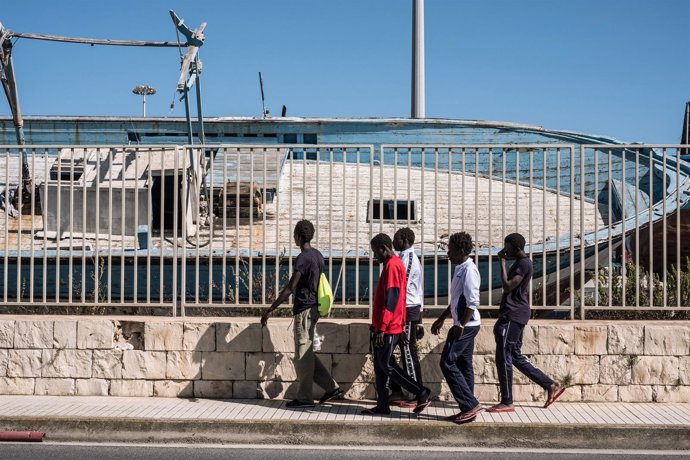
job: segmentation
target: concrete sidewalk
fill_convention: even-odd
[[[501,414],[480,413],[475,422],[461,426],[442,420],[458,410],[454,404],[435,402],[417,417],[409,409],[394,409],[390,417],[371,417],[358,414],[362,409],[373,405],[372,401],[337,401],[309,409],[292,410],[285,407],[285,401],[248,399],[232,400],[152,398],[22,396],[0,396],[0,430],[45,430],[48,439],[55,441],[86,441],[179,442],[327,444],[340,445],[398,445],[412,442],[416,445],[559,448],[658,449],[690,450],[690,404],[670,403],[557,403],[546,410],[536,403],[518,403],[515,413]]]

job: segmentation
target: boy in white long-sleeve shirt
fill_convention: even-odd
[[[406,319],[404,331],[407,339],[405,343],[399,343],[401,353],[402,367],[406,374],[420,385],[423,385],[420,362],[417,351],[417,341],[424,336],[424,328],[422,322],[423,300],[422,275],[422,268],[419,259],[414,250],[415,235],[412,229],[405,227],[396,231],[393,240],[393,245],[405,267],[406,273]],[[401,388],[393,382],[389,382],[389,386],[391,390],[391,402],[402,407],[414,407],[416,403],[414,398],[408,401],[404,399]]]
[[[466,423],[474,421],[477,415],[483,408],[474,395],[473,353],[475,338],[480,329],[479,296],[481,278],[476,265],[469,256],[473,250],[472,237],[463,231],[450,236],[448,246],[448,256],[451,262],[457,264],[451,282],[451,296],[449,306],[433,324],[431,330],[433,334],[438,334],[446,318],[452,315],[453,325],[449,331],[441,357],[440,366],[449,387],[460,408],[461,412],[447,419],[456,423]]]

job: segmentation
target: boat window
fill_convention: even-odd
[[[317,135],[314,133],[306,133],[304,134],[303,135],[303,143],[306,144],[317,144]]]
[[[288,133],[283,135],[283,142],[289,144],[296,144],[297,142],[297,134],[295,133]]]
[[[371,221],[370,220],[369,208],[372,211],[371,216],[374,221],[381,220],[416,221],[416,212],[415,201],[385,200],[382,201],[375,199],[368,201],[367,214],[367,222]]]

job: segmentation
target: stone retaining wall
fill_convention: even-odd
[[[262,330],[257,318],[216,318],[66,317],[6,316],[0,318],[0,394],[261,398],[291,398],[296,390],[293,354],[292,321],[276,317]],[[690,325],[686,322],[599,322],[542,321],[534,320],[525,328],[523,351],[539,367],[554,378],[569,380],[572,386],[562,397],[569,401],[690,402]],[[363,321],[325,320],[318,325],[318,334],[326,336],[319,357],[352,399],[374,397],[374,375],[368,341],[368,324]],[[483,402],[497,401],[498,394],[491,320],[484,320],[475,345],[475,393]],[[425,382],[441,400],[452,399],[438,365],[446,330],[439,336],[432,335],[428,333],[419,345]],[[515,371],[515,401],[544,400],[544,392]],[[322,391],[316,388],[315,397],[319,397]]]

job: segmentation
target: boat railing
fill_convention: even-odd
[[[565,318],[598,317],[600,311],[690,311],[688,248],[680,243],[690,230],[690,164],[681,158],[688,145],[599,144],[349,145],[232,144],[228,145],[46,145],[0,146],[0,311],[26,313],[130,313],[178,316],[230,311],[248,315],[273,301],[290,276],[298,252],[291,233],[296,222],[308,218],[315,226],[313,245],[323,252],[336,299],[335,314],[367,316],[379,270],[368,247],[372,236],[410,226],[416,237],[414,246],[423,266],[425,307],[429,309],[446,308],[449,299],[453,267],[446,254],[450,234],[467,231],[475,243],[474,259],[482,276],[481,310],[494,316],[502,295],[498,254],[506,235],[517,231],[526,237],[526,251],[535,264],[529,297],[535,310]],[[22,157],[27,160],[29,178],[22,165]]]

